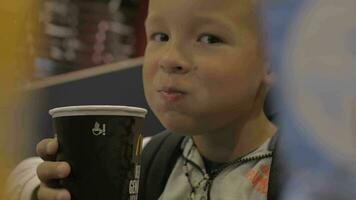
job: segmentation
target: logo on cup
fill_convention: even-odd
[[[92,134],[96,136],[103,135],[105,136],[106,134],[106,124],[102,124],[102,128],[100,128],[100,123],[96,122],[95,121],[94,127],[92,129]]]

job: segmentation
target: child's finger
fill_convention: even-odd
[[[36,147],[37,154],[43,159],[46,160],[54,160],[56,156],[56,154],[58,150],[58,142],[56,138],[46,138],[48,139],[44,139],[39,142]]]
[[[51,188],[44,184],[41,184],[41,185],[37,193],[37,196],[38,200],[70,200],[71,198],[70,193],[66,190],[65,189]]]
[[[70,174],[70,167],[68,163],[64,162],[54,162],[46,161],[42,163],[37,167],[37,174],[39,179],[44,183],[48,183],[53,180],[62,179],[66,177]]]

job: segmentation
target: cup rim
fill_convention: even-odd
[[[146,114],[147,114],[147,110],[143,108],[130,106],[106,105],[79,105],[77,106],[67,106],[54,108],[49,110],[49,114],[54,118],[59,117],[74,116],[95,115],[104,115],[125,116],[131,116],[145,118]]]

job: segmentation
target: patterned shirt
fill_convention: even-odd
[[[188,200],[190,199],[197,200],[267,200],[268,182],[271,162],[272,151],[270,147],[271,137],[257,149],[246,155],[236,160],[225,165],[221,165],[208,174],[205,169],[203,158],[199,153],[192,139],[186,138],[182,144],[183,154],[177,161],[168,180],[165,188],[159,200]]]

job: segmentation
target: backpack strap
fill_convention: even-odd
[[[168,131],[164,131],[152,137],[151,141],[146,145],[142,153],[141,169],[141,173],[139,191],[139,200],[157,200],[162,193],[168,180],[170,174],[173,169],[178,158],[182,152],[180,146],[180,144],[184,137],[179,135],[173,134]]]
[[[277,200],[281,199],[281,191],[283,191],[283,186],[286,184],[287,180],[287,176],[283,161],[283,155],[280,154],[282,154],[280,144],[281,136],[278,132],[272,139],[271,143],[270,143],[273,149],[272,163],[271,164],[269,179],[267,199],[270,200]]]

